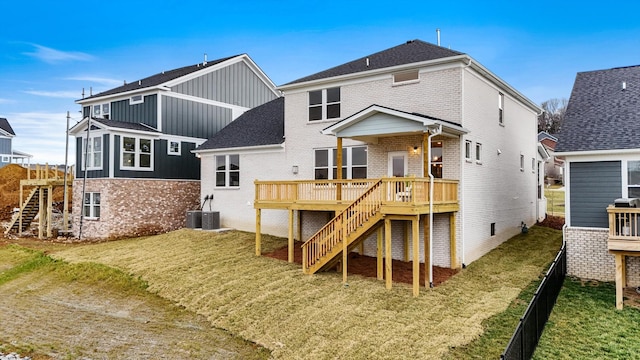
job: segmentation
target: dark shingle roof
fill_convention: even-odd
[[[284,98],[280,97],[247,111],[225,127],[197,148],[196,150],[218,149],[267,145],[280,144],[284,142]]]
[[[558,137],[559,139],[555,151],[560,152],[587,151],[617,149],[631,149],[640,148],[640,66],[632,66],[578,73],[567,107],[566,116]],[[626,87],[623,91],[623,82]]]
[[[405,43],[352,61],[299,79],[284,85],[294,84],[343,75],[413,63],[450,57],[459,55],[463,55],[463,53],[429,43],[419,40],[412,40]],[[369,59],[369,66],[367,66],[367,59]]]
[[[108,127],[114,128],[118,128],[132,130],[151,132],[158,132],[158,131],[149,126],[144,125],[139,123],[132,123],[119,121],[111,120],[100,118],[92,118],[92,120],[100,123]]]
[[[90,99],[110,95],[136,90],[146,88],[157,86],[161,84],[189,74],[196,71],[215,65],[235,57],[240,56],[238,55],[228,57],[210,61],[208,61],[206,65],[200,63],[172,70],[166,71],[132,82],[123,85],[88,97],[81,100]]]
[[[0,129],[1,129],[12,135],[15,135],[15,133],[11,126],[6,118],[0,118]]]

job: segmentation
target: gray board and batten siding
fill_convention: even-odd
[[[214,135],[233,120],[231,109],[167,96],[163,96],[162,103],[162,113],[163,123],[162,132],[168,134],[206,139]]]
[[[200,160],[190,152],[196,148],[196,143],[181,141],[181,155],[168,155],[167,152],[168,141],[163,139],[154,139],[153,171],[120,170],[120,161],[121,153],[120,148],[121,136],[117,135],[104,134],[103,136],[102,169],[98,170],[91,170],[87,171],[87,178],[109,178],[109,160],[110,146],[109,137],[114,136],[114,178],[146,178],[167,179],[200,180]],[[76,159],[82,159],[82,138],[77,137],[76,140]],[[76,166],[76,178],[84,178],[84,171],[81,166]]]
[[[12,153],[11,145],[12,139],[8,138],[0,138],[0,154],[6,154],[8,155]]]
[[[272,89],[268,86],[243,62],[238,62],[215,71],[203,75],[176,85],[171,88],[172,92],[193,96],[248,108],[252,108],[263,104],[276,98],[277,96]]]
[[[606,210],[607,206],[614,203],[614,200],[621,197],[622,191],[621,161],[602,161],[600,162],[574,162],[570,163],[570,206],[571,226],[578,227],[585,227],[608,228],[608,215]]]
[[[144,97],[144,102],[139,104],[129,105],[129,99],[110,102],[110,110],[109,119],[115,121],[137,124],[141,123],[157,129],[157,95],[148,95]],[[83,109],[83,116],[86,117],[92,115],[91,110],[92,106],[85,106]]]

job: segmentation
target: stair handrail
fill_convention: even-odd
[[[305,242],[302,246],[303,258],[303,270],[306,274],[308,268],[316,263],[330,252],[336,246],[342,243],[350,233],[354,231],[379,211],[382,205],[383,198],[382,183],[382,178],[374,183],[359,197],[352,202],[343,210]]]

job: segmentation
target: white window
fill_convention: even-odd
[[[521,154],[520,157],[520,171],[524,171],[524,155]]]
[[[627,166],[627,172],[628,194],[628,198],[640,198],[640,161],[628,161]]]
[[[122,137],[121,156],[122,161],[121,168],[125,170],[153,170],[153,140],[149,139],[132,137]]]
[[[419,78],[419,74],[418,70],[414,70],[412,71],[393,74],[394,85],[395,84],[413,82],[418,82]]]
[[[216,173],[215,175],[216,179],[216,187],[221,187],[232,188],[239,187],[240,175],[239,154],[232,154],[230,155],[215,155]]]
[[[531,160],[531,169],[532,173],[535,173],[536,171],[536,160],[537,159],[533,158]]]
[[[362,179],[367,178],[367,148],[364,146],[348,147],[343,148],[342,171],[342,179]],[[314,177],[316,180],[333,179],[337,179],[337,149],[315,149]]]
[[[100,118],[108,119],[109,118],[110,110],[110,103],[106,103],[104,104],[99,104],[93,105],[93,117]]]
[[[309,114],[308,121],[314,121],[332,119],[336,119],[340,118],[340,100],[341,96],[339,87],[331,88],[313,91],[309,91]]]
[[[431,171],[432,175],[436,178],[443,178],[443,145],[442,141],[437,141],[432,143],[431,148],[430,157],[431,155]]]
[[[90,139],[84,138],[82,139],[83,143],[82,152],[82,162],[81,166],[84,171],[86,164],[86,170],[98,170],[102,169],[102,136],[100,135],[98,136],[88,138]]]
[[[482,144],[477,142],[475,147],[476,153],[475,158],[477,163],[481,163],[482,159],[481,157],[482,149]]]
[[[10,162],[10,157],[5,155],[2,156],[2,161],[3,163],[7,163]]]
[[[180,155],[181,153],[181,143],[178,141],[176,141],[168,140],[168,147],[167,152],[168,150],[168,155]]]
[[[499,93],[498,102],[498,117],[499,123],[500,125],[504,125],[504,95],[501,93]]]
[[[472,141],[468,140],[466,140],[465,143],[465,159],[469,161],[471,161],[471,160],[472,154],[471,156],[472,148]]]
[[[144,98],[143,95],[134,95],[129,98],[129,103],[130,105],[139,104],[144,102]]]
[[[84,194],[83,215],[86,218],[91,218],[96,219],[100,218],[100,192],[88,192]]]

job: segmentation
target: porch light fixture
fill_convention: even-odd
[[[419,147],[415,146],[413,148],[413,154],[418,154],[418,148]]]
[[[295,166],[292,166],[292,173],[294,174],[298,174],[299,170],[299,167],[297,165],[293,165]]]

